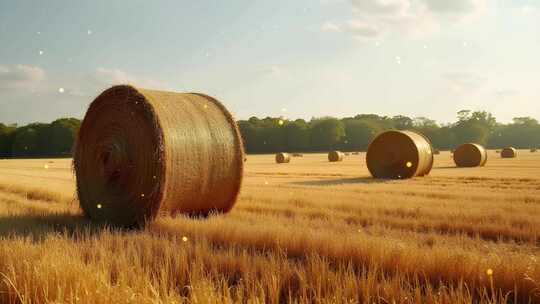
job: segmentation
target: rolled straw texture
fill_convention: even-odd
[[[480,167],[484,166],[487,162],[488,157],[487,150],[481,145],[473,143],[468,143],[460,145],[456,148],[453,155],[454,161],[458,167]]]
[[[432,168],[434,160],[432,145],[426,137],[418,133],[411,131],[390,130],[380,134],[370,143],[366,157],[366,162],[369,170],[373,177],[377,178],[392,179],[398,179],[411,178],[417,176],[424,176],[429,174]]]
[[[122,84],[106,90],[92,102],[81,125],[74,152],[74,168],[77,180],[77,190],[80,204],[85,214],[92,219],[122,226],[140,225],[154,218],[160,213],[174,214],[179,213],[204,215],[214,211],[219,212],[228,212],[235,203],[242,182],[244,154],[241,137],[233,117],[218,101],[206,95],[189,93],[177,93],[140,89]]]

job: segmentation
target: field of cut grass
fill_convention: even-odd
[[[408,180],[384,181],[370,178],[362,154],[348,156],[342,163],[329,163],[324,154],[307,154],[286,164],[275,165],[273,155],[248,155],[242,192],[236,207],[228,214],[202,219],[163,216],[143,230],[125,231],[93,224],[81,216],[76,198],[70,160],[0,160],[0,303],[288,303],[540,303],[540,153],[521,152],[517,159],[503,159],[490,150],[487,167],[467,169],[454,168],[450,153],[444,152],[436,156],[435,166],[430,176]]]

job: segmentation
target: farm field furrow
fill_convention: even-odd
[[[364,154],[348,156],[343,162],[329,164],[325,154],[307,154],[286,164],[275,164],[273,155],[249,155],[246,163],[243,187],[235,208],[227,215],[212,215],[206,219],[162,216],[142,230],[121,230],[90,222],[82,216],[76,201],[75,186],[70,159],[0,160],[0,303],[178,303],[183,302],[206,303],[240,302],[247,303],[281,303],[286,302],[315,303],[540,303],[540,154],[521,150],[517,159],[502,159],[491,150],[486,168],[454,168],[450,152],[437,154],[433,170],[428,177],[389,181],[372,179],[367,171]]]

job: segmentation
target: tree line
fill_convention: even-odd
[[[499,148],[510,146],[523,149],[540,147],[540,125],[536,119],[529,117],[517,117],[509,124],[498,123],[491,113],[483,111],[475,111],[464,110],[457,113],[457,121],[449,124],[439,124],[435,121],[424,117],[412,118],[400,115],[391,117],[372,114],[363,114],[339,119],[331,117],[316,118],[306,121],[302,119],[290,120],[269,117],[262,119],[255,117],[237,122],[243,137],[247,153],[300,152],[337,150],[348,151],[365,151],[373,138],[382,131],[392,129],[417,131],[429,138],[436,149],[443,150],[450,150],[462,143],[472,142],[481,144],[490,148]]]
[[[457,121],[449,124],[439,124],[435,121],[424,117],[412,118],[400,115],[391,117],[368,114],[363,114],[339,119],[332,117],[314,118],[308,121],[301,119],[292,120],[276,117],[267,117],[262,119],[255,117],[237,122],[244,141],[247,153],[299,152],[324,151],[336,149],[346,151],[365,151],[371,140],[380,132],[390,129],[418,131],[430,139],[436,149],[449,150],[462,143],[473,142],[492,148],[499,148],[510,146],[523,149],[540,147],[540,124],[536,119],[529,117],[517,117],[509,124],[498,123],[489,112],[464,110],[457,113]],[[0,124],[0,157],[55,157],[70,156],[81,121],[75,118],[61,118],[49,124],[41,123],[34,123],[23,126]]]

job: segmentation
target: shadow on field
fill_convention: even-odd
[[[62,234],[76,239],[82,236],[94,235],[102,232],[106,225],[92,222],[80,214],[61,213],[59,214],[25,215],[0,216],[0,237],[4,238],[16,236],[21,237],[30,237],[35,241],[39,241],[52,234]]]
[[[440,167],[433,167],[434,171],[436,169],[463,169],[463,167],[451,166],[442,166]]]
[[[296,182],[292,182],[292,184],[310,186],[332,186],[336,185],[357,184],[376,184],[385,183],[389,181],[382,179],[377,179],[370,177],[358,177],[356,178],[346,178],[336,179],[328,180],[330,179],[320,180],[308,181]]]

